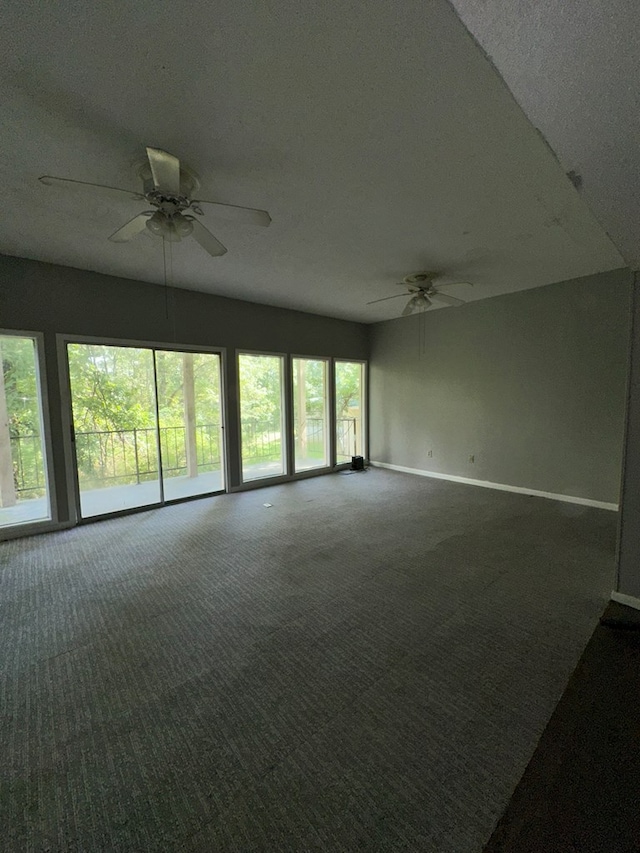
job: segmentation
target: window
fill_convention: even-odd
[[[238,356],[240,401],[242,469],[243,480],[247,481],[283,475],[286,471],[285,456],[286,451],[283,398],[283,366],[284,360],[282,356],[249,354],[244,353]]]
[[[49,487],[45,452],[41,392],[36,338],[2,334],[0,338],[0,432],[0,528],[51,519]]]
[[[214,353],[181,352],[158,350],[156,354],[156,368],[160,440],[164,499],[171,500],[219,491],[224,488],[223,441],[221,391],[220,356]]]
[[[364,362],[335,361],[336,457],[338,464],[350,461],[353,455],[365,455],[364,438]]]
[[[146,348],[94,344],[70,343],[68,347],[69,373],[72,401],[73,429],[81,516],[85,518],[159,503],[161,499],[153,351]]]
[[[294,450],[294,467],[296,472],[329,466],[327,391],[328,387],[327,376],[328,361],[319,359],[292,358]]]

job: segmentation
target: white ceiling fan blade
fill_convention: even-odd
[[[173,195],[180,195],[180,163],[179,159],[165,151],[155,148],[147,147],[146,149],[155,187],[158,190]]]
[[[197,241],[208,253],[214,257],[224,255],[227,251],[226,247],[211,234],[198,220],[192,219],[193,230],[192,235]]]
[[[466,281],[462,281],[457,281],[443,282],[437,285],[438,289],[445,286],[455,286],[459,285],[474,286],[472,282]]]
[[[237,222],[241,224],[247,224],[268,227],[272,221],[268,211],[256,209],[204,200],[192,201],[192,208],[197,212],[198,205],[208,205],[208,211],[214,216],[224,219]]]
[[[396,294],[392,296],[386,297],[368,302],[365,304],[369,305],[388,300],[397,298],[404,297],[406,298],[407,294],[403,293],[404,294]]]
[[[453,306],[458,306],[466,304],[465,300],[460,299],[452,296],[448,294],[441,293],[437,291],[431,294],[431,298]]]
[[[128,242],[144,230],[148,219],[152,212],[144,212],[139,214],[113,233],[108,239],[113,242]]]
[[[413,313],[417,308],[421,300],[419,296],[413,296],[408,302],[402,312],[402,316],[407,316]]]
[[[118,195],[121,197],[125,196],[134,200],[144,200],[144,196],[140,194],[128,190],[71,179],[68,179],[45,175],[39,178],[40,182],[48,186],[57,186],[69,188],[74,188],[87,189],[92,191],[96,190]]]

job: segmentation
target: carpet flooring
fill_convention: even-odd
[[[375,469],[350,476],[338,474],[178,505],[0,545],[1,772],[0,845],[11,851],[429,851],[456,853],[482,850],[522,774],[605,605],[613,580],[615,513]]]
[[[640,845],[640,612],[612,602],[606,610],[602,624],[597,627],[575,671],[505,812],[485,849],[485,853],[636,853]]]

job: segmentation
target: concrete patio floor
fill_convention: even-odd
[[[82,518],[90,518],[105,514],[160,503],[160,490],[158,480],[138,484],[114,486],[96,489],[82,490],[80,496]],[[221,471],[202,473],[196,479],[183,476],[169,478],[164,482],[165,494],[165,501],[169,501],[219,491],[224,488]],[[0,527],[12,526],[50,519],[48,502],[46,497],[20,501],[13,507],[0,508]]]
[[[158,480],[130,485],[108,486],[104,488],[81,490],[80,500],[82,518],[91,518],[111,513],[160,503],[160,489]],[[165,502],[224,490],[223,477],[220,471],[202,473],[195,478],[183,476],[167,478],[164,483]],[[44,498],[20,500],[14,507],[0,507],[0,528],[47,520],[51,517],[48,500]],[[282,464],[278,461],[267,461],[243,466],[243,481],[248,482],[282,475]],[[323,466],[319,465],[319,459],[296,459],[296,471],[304,471]]]

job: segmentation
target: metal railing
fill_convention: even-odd
[[[307,418],[302,424],[296,422],[294,430],[294,438],[296,445],[296,454],[299,452],[305,456],[312,458],[318,457],[319,458],[324,457],[326,451],[324,419],[320,418]]]
[[[350,418],[336,419],[336,456],[338,461],[350,460],[353,455],[357,455],[360,451],[360,419],[354,417]]]
[[[243,460],[245,464],[254,461],[262,462],[281,458],[282,439],[280,421],[259,421],[251,419],[245,419],[241,425],[242,451]]]
[[[248,420],[242,426],[243,458],[246,463],[281,459],[281,428],[279,423]],[[339,460],[349,459],[358,452],[359,418],[352,417],[336,419],[336,453]],[[304,424],[304,436],[299,435],[297,424],[294,430],[294,441],[298,444],[304,443],[310,456],[323,454],[325,445],[324,418],[307,418]]]
[[[135,484],[157,478],[159,472],[157,431],[154,427],[76,432],[75,443],[79,477],[84,484],[111,481],[123,484]],[[10,436],[16,493],[24,497],[44,495],[46,491],[41,439],[38,433]],[[252,420],[242,423],[243,458],[247,461],[263,461],[280,457],[282,436],[279,423]],[[186,430],[184,426],[160,427],[159,433],[163,473],[177,475],[188,470],[187,461]],[[218,470],[221,465],[221,432],[219,424],[204,424],[195,426],[197,467],[199,472]],[[341,418],[336,421],[336,450],[338,459],[348,459],[358,451],[359,418]],[[306,447],[311,455],[324,452],[325,440],[323,418],[307,418],[305,425]]]
[[[157,434],[155,427],[118,430],[75,432],[76,455],[80,480],[86,482],[118,481],[122,485],[144,482],[157,477],[159,472]],[[162,457],[162,468],[165,475],[177,475],[188,470],[186,428],[182,426],[162,427],[158,430]],[[220,469],[220,424],[205,424],[195,426],[196,461],[199,473]]]
[[[32,433],[18,436],[10,436],[10,442],[14,473],[14,484],[16,493],[23,497],[40,497],[46,493],[41,440],[39,433]]]

